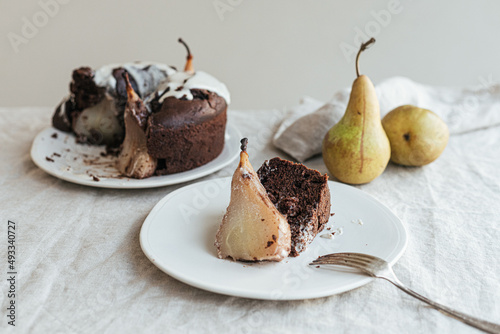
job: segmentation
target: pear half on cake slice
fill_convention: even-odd
[[[148,110],[142,101],[131,86],[127,73],[125,71],[123,75],[126,83],[127,97],[127,102],[124,113],[125,132],[125,136],[116,165],[119,171],[125,176],[140,179],[149,177],[153,175],[157,166],[157,160],[150,155],[147,148],[146,127],[148,115]]]
[[[234,260],[251,261],[280,261],[289,256],[291,246],[291,236],[290,227],[286,219],[276,208],[271,201],[248,159],[246,147],[248,141],[245,137],[241,142],[240,162],[232,178],[230,202],[216,236],[215,244],[219,259],[230,258]]]

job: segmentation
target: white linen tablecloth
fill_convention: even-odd
[[[381,280],[340,295],[304,301],[259,301],[219,295],[188,286],[166,275],[149,262],[140,249],[139,232],[145,217],[160,199],[182,185],[142,190],[116,190],[91,188],[62,181],[43,172],[32,163],[29,154],[31,143],[35,135],[50,124],[52,109],[46,108],[0,108],[0,139],[2,155],[0,161],[0,210],[1,214],[0,235],[1,262],[0,333],[323,333],[472,333],[476,331],[429,308]],[[451,136],[448,146],[438,161],[421,168],[408,168],[390,164],[384,173],[371,183],[358,187],[391,208],[407,225],[409,232],[409,247],[394,268],[401,280],[417,291],[438,301],[487,320],[500,323],[500,126]],[[277,110],[248,111],[230,111],[229,117],[250,140],[249,153],[253,166],[259,166],[264,160],[278,155],[288,157],[272,147],[270,139],[285,114]],[[17,310],[16,328],[7,325],[7,220],[16,221],[18,278],[16,302]],[[306,162],[307,166],[326,172],[321,157]],[[203,179],[231,174],[234,168],[233,163],[222,171]]]

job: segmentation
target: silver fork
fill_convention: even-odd
[[[335,253],[322,256],[310,263],[310,265],[339,265],[354,268],[359,270],[364,274],[372,277],[385,279],[406,293],[426,303],[436,310],[438,310],[446,315],[461,321],[466,324],[473,327],[488,333],[500,334],[500,325],[479,319],[457,311],[448,307],[433,301],[421,295],[406,287],[396,276],[392,269],[391,265],[386,261],[377,257],[365,254],[357,253]]]

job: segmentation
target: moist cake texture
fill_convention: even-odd
[[[318,233],[323,230],[330,217],[330,193],[327,181],[329,176],[325,175],[321,175],[318,171],[310,169],[303,165],[284,160],[277,157],[265,162],[257,172],[260,181],[266,190],[268,196],[279,212],[285,216],[290,226],[291,234],[291,249],[290,256],[297,256],[306,249]]]

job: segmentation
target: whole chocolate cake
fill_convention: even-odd
[[[330,217],[330,193],[327,181],[329,176],[325,175],[321,175],[318,171],[310,169],[303,165],[284,160],[277,157],[265,162],[257,172],[260,181],[266,190],[268,196],[279,212],[285,216],[290,226],[291,234],[291,247],[290,256],[298,256],[324,227]]]
[[[192,64],[192,55],[183,41],[179,40],[186,48],[188,52],[187,62],[183,72],[171,67],[160,63],[140,62],[105,66],[95,71],[88,67],[84,67],[74,70],[70,87],[70,95],[64,99],[56,109],[53,118],[53,126],[59,130],[75,133],[78,142],[111,147],[121,147],[119,159],[127,159],[116,164],[123,175],[136,178],[150,177],[151,165],[156,166],[155,174],[168,174],[181,172],[201,166],[216,158],[223,150],[228,105],[230,101],[229,93],[225,85],[212,76],[202,71],[194,71]],[[144,161],[144,154],[147,154],[148,167],[137,165],[137,161]],[[140,156],[134,159],[135,149],[141,147]],[[128,105],[129,123],[123,121]],[[136,104],[141,104],[141,108],[140,117],[137,116]],[[130,129],[127,145],[122,144]],[[133,118],[140,119],[140,124],[135,124]]]

